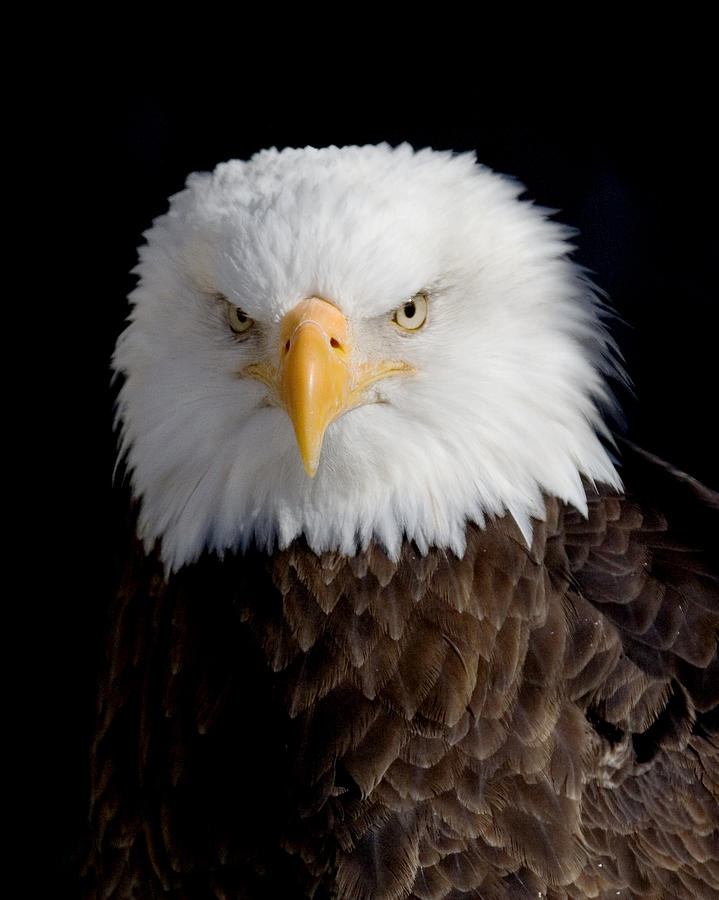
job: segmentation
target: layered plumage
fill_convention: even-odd
[[[463,157],[382,147],[272,152],[195,177],[146,237],[130,326],[117,345],[122,443],[134,499],[125,572],[112,615],[94,750],[93,844],[87,883],[105,897],[311,897],[320,898],[697,897],[719,892],[719,748],[717,744],[719,585],[716,568],[718,497],[628,444],[617,448],[624,487],[599,436],[611,347],[589,286],[567,256],[566,231],[517,197],[520,188]],[[298,383],[285,377],[307,334],[324,336],[319,358],[351,372],[347,396],[305,443],[306,409],[295,402]]]

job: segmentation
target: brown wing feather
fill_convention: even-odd
[[[93,849],[87,872],[88,895],[111,898],[304,897],[327,900],[617,896],[697,897],[719,892],[719,741],[717,737],[717,497],[633,449],[625,448],[626,497],[590,491],[588,519],[550,499],[530,551],[510,518],[467,530],[467,552],[461,560],[437,549],[422,557],[408,544],[394,563],[376,545],[354,559],[311,553],[299,542],[270,558],[255,552],[221,561],[209,556],[164,582],[156,559],[134,546],[111,618],[93,758]]]
[[[586,840],[596,855],[637,894],[656,892],[668,897],[706,896],[719,891],[719,795],[715,779],[717,748],[716,706],[717,636],[719,632],[719,496],[630,445],[624,445],[624,477],[629,488],[609,517],[603,496],[590,496],[590,519],[581,521],[572,513],[565,514],[566,543],[571,546],[597,526],[587,552],[569,557],[572,580],[579,592],[613,626],[623,653],[588,697],[587,716],[602,741],[606,753],[596,781],[588,784],[583,805]]]

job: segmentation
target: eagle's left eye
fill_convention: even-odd
[[[426,322],[428,311],[428,300],[426,294],[419,292],[397,309],[394,316],[393,320],[398,326],[404,330],[412,331],[420,328]]]
[[[232,305],[228,303],[227,310],[229,325],[233,332],[237,334],[242,334],[248,331],[254,323],[254,320],[248,316],[241,308]]]

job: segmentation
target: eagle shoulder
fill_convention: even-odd
[[[719,890],[712,864],[717,838],[716,630],[719,613],[713,530],[719,506],[711,492],[629,447],[625,451],[626,492],[588,490],[588,517],[549,497],[530,549],[510,516],[467,529],[467,551],[461,559],[439,548],[422,555],[409,541],[394,561],[375,543],[357,557],[312,553],[300,539],[278,553],[208,554],[165,580],[158,557],[133,540],[109,624],[107,657],[93,757],[95,853],[88,870],[110,897],[127,897],[141,883],[149,896],[191,897],[198,884],[247,896],[324,896],[324,890],[343,898],[439,898],[453,896],[593,896],[609,890],[662,891],[676,897],[695,896],[698,884]]]

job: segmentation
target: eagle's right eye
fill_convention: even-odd
[[[254,320],[248,316],[241,308],[228,303],[227,310],[229,325],[233,332],[237,334],[242,334],[247,332],[254,324]]]

